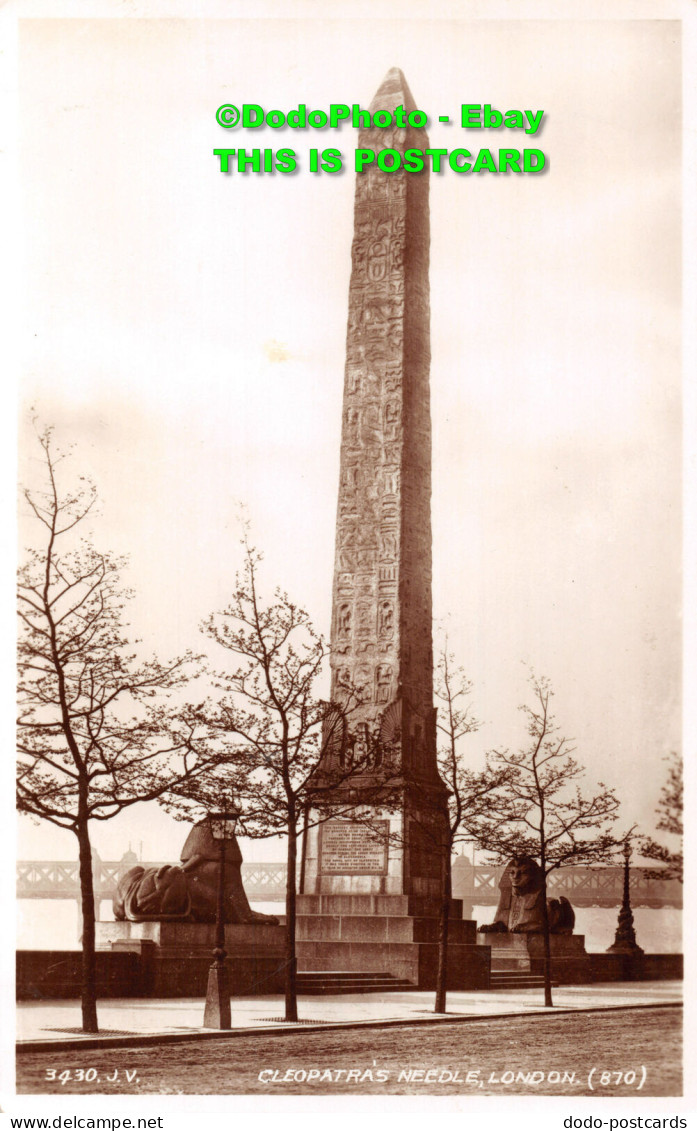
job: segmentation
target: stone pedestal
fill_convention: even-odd
[[[121,921],[96,923],[98,950],[134,951],[141,956],[141,991],[145,996],[164,997],[205,997],[215,942],[215,924],[197,924],[178,922],[137,922]],[[225,935],[226,960],[231,994],[235,996],[275,994],[283,992],[283,974],[285,958],[285,931],[281,925],[253,924],[226,924]]]
[[[347,893],[298,896],[297,947],[299,971],[347,971],[371,973],[387,973],[420,989],[435,989],[438,954],[439,901],[423,897],[389,894],[351,894]],[[489,988],[489,947],[476,945],[476,923],[462,918],[462,903],[453,899],[449,927],[448,964],[448,988],[455,990]]]
[[[540,933],[514,933],[478,932],[477,944],[491,949],[491,969],[496,972],[517,971],[541,975],[544,969],[544,939]],[[559,935],[550,936],[552,980],[560,984],[580,984],[593,982],[591,959],[585,949],[585,935]]]

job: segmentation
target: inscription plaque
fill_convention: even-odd
[[[386,874],[388,869],[388,848],[387,839],[389,828],[389,820],[374,820],[371,827],[382,835],[378,838],[365,826],[348,821],[337,820],[326,822],[321,828],[320,868],[323,873],[351,875]]]

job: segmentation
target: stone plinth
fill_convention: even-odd
[[[530,933],[478,932],[477,937],[478,944],[491,948],[491,970],[496,971],[518,971],[542,975],[544,966],[544,940],[542,934]],[[591,959],[585,949],[585,936],[560,934],[550,936],[552,980],[560,984],[580,984],[593,982]]]
[[[141,956],[141,991],[145,996],[166,997],[205,996],[215,939],[215,924],[198,924],[179,922],[122,922],[97,922],[97,949],[102,950],[133,951]],[[281,925],[251,924],[226,924],[225,941],[232,996],[273,994],[283,992],[283,973],[285,958],[285,931]]]
[[[97,923],[97,949],[106,949],[115,942],[147,940],[153,942],[161,949],[178,948],[207,950],[211,954],[215,945],[216,927],[215,923],[190,923],[173,921],[157,922],[110,921]],[[284,928],[276,924],[260,923],[225,924],[225,941],[228,954],[251,946],[270,947],[283,946]]]
[[[553,981],[561,985],[632,981],[677,980],[682,979],[682,954],[654,954],[588,953],[585,949],[585,937],[581,935],[552,935],[550,939],[551,951],[551,972]],[[541,934],[477,932],[477,944],[491,950],[491,971],[543,974],[544,942]]]
[[[298,897],[297,950],[299,971],[346,971],[389,974],[412,983],[415,989],[435,989],[438,954],[439,905],[437,900],[414,896],[377,894],[323,894]],[[489,988],[489,948],[476,944],[476,923],[462,919],[462,902],[452,900],[449,927],[448,966],[448,988],[455,990]]]

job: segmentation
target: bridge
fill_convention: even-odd
[[[566,896],[574,907],[618,907],[622,902],[624,870],[622,866],[591,867],[587,866],[572,866],[551,872],[547,880],[548,896],[556,898]],[[463,899],[465,917],[470,917],[472,906],[496,906],[499,899],[498,881],[503,869],[499,867],[471,864],[465,856],[459,856],[453,862],[453,897]],[[677,880],[647,879],[643,867],[630,868],[630,895],[632,906],[653,908],[682,907],[682,886]]]
[[[17,861],[16,899],[70,899],[79,901],[80,894],[79,866],[77,861],[31,861]],[[241,869],[245,890],[251,902],[281,902],[285,899],[286,863],[243,864]],[[133,853],[127,853],[120,861],[108,862],[95,859],[93,863],[93,881],[96,900],[112,900],[119,880],[133,865],[141,863],[144,868],[160,867],[166,862],[139,862]]]
[[[623,867],[570,867],[552,873],[548,882],[549,896],[565,895],[575,907],[618,907],[622,901]],[[79,902],[80,890],[78,862],[74,861],[32,861],[17,862],[16,894],[18,899],[71,899]],[[472,906],[495,906],[498,902],[498,879],[502,869],[484,865],[472,865],[466,857],[460,856],[453,861],[453,896],[463,900],[465,917],[471,917]],[[281,902],[285,899],[286,863],[242,863],[242,874],[245,890],[251,902]],[[682,885],[676,880],[646,880],[644,868],[630,868],[630,892],[633,907],[682,907]],[[96,858],[93,867],[95,895],[98,901],[112,899],[120,876],[140,861],[129,851],[120,861],[105,862]],[[162,862],[147,862],[142,867],[160,867]]]

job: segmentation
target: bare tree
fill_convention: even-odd
[[[666,760],[669,764],[667,779],[663,786],[656,812],[659,817],[657,829],[679,839],[679,848],[672,850],[651,837],[641,837],[638,843],[641,854],[664,865],[661,869],[649,870],[646,875],[652,879],[675,879],[683,883],[683,851],[682,847],[683,829],[683,767],[682,760],[676,752],[672,752]]]
[[[119,572],[125,560],[97,550],[80,535],[96,499],[95,489],[82,478],[76,490],[62,489],[57,480],[63,456],[54,452],[50,428],[39,435],[47,481],[44,490],[25,490],[24,497],[40,534],[19,572],[18,607],[20,626],[18,652],[18,760],[17,803],[20,811],[75,833],[78,843],[82,917],[82,1023],[85,1031],[98,1032],[96,997],[95,917],[90,821],[107,821],[132,804],[159,798],[164,790],[203,771],[204,762],[195,751],[196,724],[190,711],[168,711],[168,694],[189,678],[193,657],[187,655],[166,663],[138,660],[133,650],[140,642],[127,640],[124,611],[131,593],[120,585]]]
[[[316,698],[315,687],[328,653],[325,643],[312,626],[308,613],[278,588],[270,602],[263,600],[258,587],[261,556],[244,537],[244,564],[228,607],[208,618],[202,629],[234,658],[232,667],[213,676],[219,698],[202,712],[218,762],[215,773],[164,802],[168,810],[186,814],[192,806],[205,809],[216,796],[233,793],[242,810],[241,831],[251,837],[285,836],[287,847],[285,999],[285,1020],[297,1020],[296,902],[299,832],[354,808],[356,804],[338,788],[365,767],[359,759],[336,769],[319,769],[323,754],[339,727],[344,728],[348,704],[337,706]]]
[[[440,848],[441,872],[441,901],[439,925],[439,943],[435,1006],[435,1013],[445,1013],[448,972],[448,947],[449,921],[452,893],[452,857],[457,842],[471,840],[482,819],[493,816],[501,789],[508,781],[509,771],[503,767],[493,768],[488,763],[482,772],[474,771],[467,766],[462,747],[462,740],[479,729],[480,723],[471,713],[470,699],[472,684],[461,667],[456,667],[453,655],[448,652],[446,639],[438,658],[434,691],[438,708],[437,725],[440,739],[438,751],[438,771],[448,791],[447,817],[444,829],[444,842]]]
[[[542,897],[545,1005],[552,1006],[550,926],[547,905],[547,876],[553,871],[570,864],[590,864],[611,861],[620,842],[610,831],[619,807],[619,800],[602,782],[589,797],[581,793],[579,781],[585,771],[574,758],[571,740],[563,735],[549,706],[553,693],[549,680],[533,675],[530,679],[533,703],[521,705],[529,740],[519,751],[497,750],[491,756],[491,766],[507,772],[507,778],[499,793],[499,809],[493,819],[485,816],[478,823],[476,835],[481,845],[502,860],[524,856],[539,857],[543,879]]]

